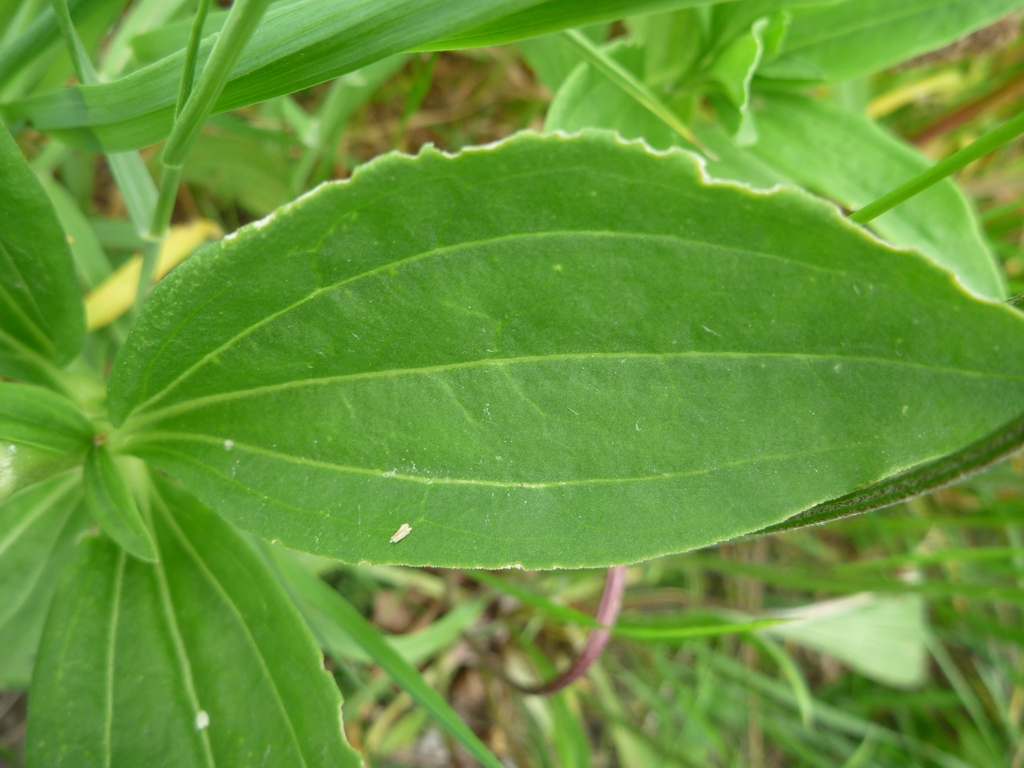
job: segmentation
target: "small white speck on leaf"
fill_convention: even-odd
[[[195,728],[199,731],[206,729],[210,723],[210,718],[208,714],[205,710],[199,710],[196,715],[195,720]]]
[[[909,405],[904,405],[901,410],[901,414],[905,414],[907,413],[909,409]]]
[[[638,432],[642,431],[641,430],[638,420],[635,425],[636,431]]]
[[[716,336],[720,337],[721,335],[707,326],[705,325],[701,325],[702,329],[709,333],[710,333]]]
[[[234,441],[230,439],[226,439],[223,444],[226,451],[232,450],[234,446]]]
[[[409,535],[412,530],[411,526],[407,523],[403,523],[391,538],[389,543],[397,543]]]

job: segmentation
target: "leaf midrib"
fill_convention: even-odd
[[[178,663],[186,692],[196,716],[201,708],[195,688],[190,659],[182,637],[170,593],[163,561],[152,564],[160,596],[161,608],[168,626],[176,659]],[[209,768],[216,768],[207,730],[202,728],[199,732],[199,737],[206,763]],[[171,517],[163,499],[155,492],[152,497],[161,508],[166,517]]]
[[[428,486],[439,485],[457,485],[503,489],[536,490],[593,485],[610,485],[671,480],[708,474],[727,469],[765,461],[794,459],[842,449],[844,450],[863,446],[862,441],[841,446],[828,446],[795,453],[777,454],[761,454],[723,463],[713,466],[679,472],[630,477],[589,478],[535,482],[502,481],[444,476],[432,477],[403,474],[390,470],[348,466],[307,458],[244,443],[235,442],[231,450],[242,450],[291,463],[344,473],[376,477],[380,479],[406,481]],[[218,445],[223,445],[223,440],[206,435],[191,433],[155,432],[151,436]]]
[[[264,386],[215,394],[196,398],[130,418],[121,432],[126,435],[136,432],[146,425],[212,404],[309,386],[319,386],[351,381],[412,375],[429,375],[459,370],[536,363],[595,360],[665,360],[689,358],[734,359],[778,359],[796,361],[835,361],[843,363],[864,363],[914,368],[953,375],[986,378],[1010,381],[1024,381],[1024,375],[1014,375],[949,367],[893,358],[832,354],[820,354],[797,352],[756,352],[688,350],[677,352],[588,352],[545,355],[527,355],[510,358],[488,358],[431,366],[362,372],[324,377],[292,380]]]
[[[664,240],[702,246],[718,252],[723,251],[776,261],[799,268],[848,278],[849,274],[846,270],[833,270],[774,254],[665,233],[625,232],[606,230],[548,230],[543,232],[515,233],[438,247],[387,263],[337,282],[314,290],[302,298],[250,325],[215,349],[209,352],[173,379],[159,391],[134,408],[134,412],[142,412],[151,404],[159,400],[211,360],[222,354],[259,329],[324,294],[373,276],[419,261],[456,252],[460,250],[516,240],[568,237],[592,237],[596,238]],[[156,363],[155,358],[150,364],[150,368]],[[163,345],[166,349],[171,338]]]

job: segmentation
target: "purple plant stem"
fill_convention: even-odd
[[[620,612],[625,585],[627,566],[615,566],[608,569],[604,589],[595,618],[604,627],[591,631],[582,650],[567,669],[550,681],[539,686],[520,688],[526,693],[540,695],[552,694],[564,688],[586,673],[591,664],[600,656],[610,637],[611,629],[614,625]]]

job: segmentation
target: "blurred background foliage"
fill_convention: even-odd
[[[592,615],[603,587],[603,571],[499,572],[479,579],[472,573],[346,565],[301,556],[301,563],[368,616],[507,766],[572,768],[728,766],[944,766],[1024,766],[1024,459],[1019,457],[959,486],[885,510],[819,527],[733,543],[630,567],[620,630],[587,676],[554,697],[525,696],[515,687],[551,677],[582,645],[588,629],[566,607]],[[573,52],[545,39],[492,48],[396,56],[312,89],[211,118],[186,165],[173,223],[214,222],[205,232],[231,232],[328,179],[344,179],[362,163],[391,150],[414,152],[428,142],[447,150],[493,141],[522,129],[542,129],[554,89],[579,63]],[[1019,16],[1012,15],[948,47],[872,76],[812,90],[813,97],[868,115],[937,161],[1024,109],[1024,47]],[[310,621],[344,696],[345,731],[370,766],[469,766],[477,764],[339,630],[322,616]],[[74,242],[88,288],[130,259],[140,245],[103,157],[73,150],[29,130],[19,136]],[[1019,139],[962,171],[957,181],[979,210],[986,236],[1000,257],[1013,294],[1024,290],[1024,144]],[[25,713],[25,663],[11,651],[0,662],[0,765],[19,765]],[[82,33],[126,71],[163,55],[167,33],[143,33],[130,40],[100,34],[116,17],[108,14]],[[670,19],[650,18],[586,30],[598,42],[654,33]],[[39,77],[53,85],[66,79],[70,64],[58,59]],[[685,108],[710,116],[714,105],[702,97]],[[755,632],[735,625],[761,619]],[[142,153],[155,165],[159,147]]]

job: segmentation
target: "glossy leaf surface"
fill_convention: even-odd
[[[705,3],[701,0],[603,0],[599,3],[577,0],[542,3],[532,0],[380,0],[358,4],[324,0],[293,0],[272,6],[237,63],[214,111],[229,110],[315,85],[403,51],[492,44],[633,13]],[[78,147],[94,151],[118,151],[136,149],[161,140],[169,133],[183,58],[181,51],[112,83],[68,88],[5,105],[1,111],[9,119],[26,118],[36,127]],[[200,69],[206,60],[216,37],[212,36],[203,41],[198,60]],[[474,37],[457,43],[447,38],[474,29]],[[512,16],[529,8],[535,11],[525,17]]]
[[[866,0],[846,0],[841,2],[791,10],[792,17],[780,57],[762,70],[765,76],[789,79],[840,81],[867,75],[944,46],[996,20],[1006,13],[1022,7],[1021,0]]]
[[[38,367],[39,361],[66,364],[81,348],[85,333],[84,310],[69,248],[52,205],[6,128],[0,125],[0,375],[15,378],[35,378],[31,371]]]
[[[21,487],[25,487],[51,474],[71,467],[81,462],[90,444],[93,433],[92,424],[78,408],[61,396],[40,387],[0,381],[0,503]]]
[[[174,476],[227,518],[267,538],[339,559],[470,567],[521,563],[528,568],[616,564],[704,545],[759,528],[972,441],[1011,420],[1024,402],[1024,319],[1009,307],[974,300],[947,273],[919,255],[890,248],[840,218],[834,208],[794,189],[765,193],[705,180],[694,157],[681,151],[660,155],[600,131],[576,137],[521,135],[496,146],[449,157],[428,149],[418,159],[392,155],[365,167],[348,183],[331,185],[188,260],[157,287],[115,364],[110,389],[112,417],[124,425],[113,441]],[[412,531],[395,544],[390,539],[405,523]]]
[[[38,668],[32,683],[26,753],[27,766],[268,766],[359,766],[359,759],[345,744],[339,724],[340,695],[300,617],[261,560],[229,526],[178,489],[159,481],[159,495],[153,498],[153,521],[160,552],[160,565],[136,561],[106,538],[84,539],[56,595],[40,647]]]
[[[126,481],[113,457],[104,445],[90,447],[84,466],[83,479],[86,505],[93,518],[108,535],[135,557],[152,562],[158,559],[155,545]]]
[[[43,482],[16,494],[0,506],[0,649],[0,686],[7,688],[26,688],[29,683],[36,651],[48,608],[62,571],[72,554],[75,537],[90,523],[81,501],[80,476],[75,472]]]
[[[709,174],[717,178],[743,182],[766,189],[780,183],[801,185],[853,209],[868,203],[924,170],[930,163],[914,149],[868,119],[833,104],[804,97],[761,94],[754,117],[762,139],[742,150],[713,127],[696,128],[702,141],[714,151],[718,160],[708,163]],[[973,292],[989,298],[1005,298],[1005,289],[1000,270],[980,230],[976,215],[952,180],[945,180],[872,222],[870,228],[896,244],[918,249],[952,271]],[[612,128],[627,138],[642,138],[656,148],[666,149],[680,143],[677,135],[635,103],[611,82],[591,68],[579,68],[559,91],[548,113],[546,129],[576,131],[588,127]],[[644,76],[644,49],[634,45],[616,47],[614,56],[639,76]]]

